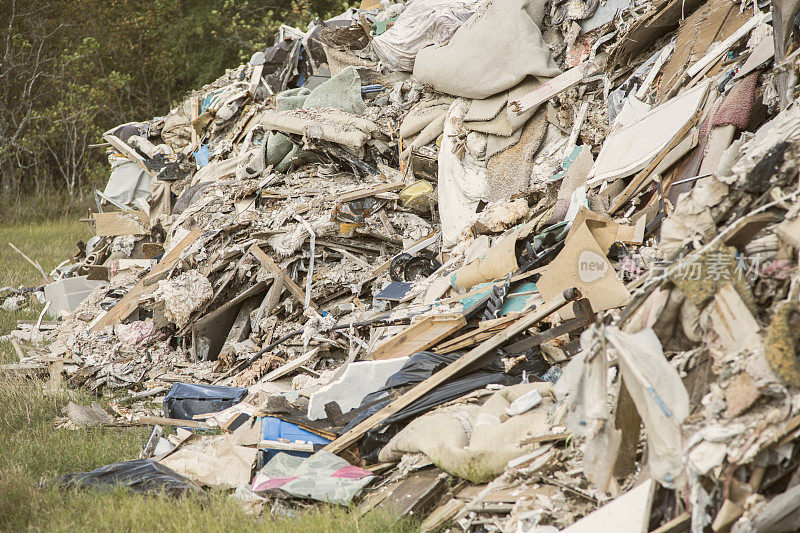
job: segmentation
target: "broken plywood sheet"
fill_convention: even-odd
[[[563,530],[564,533],[646,533],[648,529],[651,511],[656,485],[652,479],[649,479]]]
[[[623,306],[630,300],[630,294],[623,283],[617,278],[616,271],[606,257],[606,253],[598,243],[588,226],[585,222],[576,229],[571,230],[570,237],[564,248],[546,269],[537,283],[540,294],[546,302],[572,286],[576,286],[591,303],[593,310],[600,311]],[[575,318],[574,312],[570,306],[561,309],[559,313],[563,319]]]
[[[643,17],[633,22],[627,32],[619,38],[611,50],[608,63],[610,67],[614,67],[626,64],[661,37],[676,28],[684,17],[688,16],[696,9],[703,4],[706,0],[658,0],[655,4],[655,9],[651,15]]]
[[[390,514],[399,518],[403,517],[416,516],[434,506],[446,490],[447,475],[438,468],[433,468],[412,473],[409,477],[402,481],[378,507]]]
[[[719,288],[714,298],[714,304],[711,309],[711,318],[714,332],[718,335],[717,339],[725,354],[734,354],[742,351],[752,353],[761,349],[762,343],[759,326],[747,306],[731,283],[727,283]]]
[[[686,68],[694,64],[699,60],[704,57],[713,43],[723,41],[751,19],[753,11],[747,10],[740,14],[739,6],[728,0],[710,0],[686,19],[677,33],[675,49],[673,54],[664,66],[660,92],[660,101],[665,101],[669,96],[671,89],[677,86],[683,78]],[[715,67],[706,74],[712,78],[719,69]]]
[[[708,83],[704,83],[653,109],[638,120],[612,133],[605,141],[596,161],[590,186],[596,185],[604,181],[612,181],[625,177],[642,170],[661,153],[689,122],[695,115],[705,99]]]
[[[95,231],[98,236],[143,235],[149,233],[149,217],[142,211],[132,210],[101,213],[93,213],[92,218],[95,224]]]
[[[429,348],[459,329],[466,325],[466,319],[461,315],[443,315],[441,316],[429,316],[413,324],[376,347],[370,355],[375,359],[389,359],[409,356]]]

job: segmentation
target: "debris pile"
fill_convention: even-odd
[[[666,0],[411,0],[405,3],[363,1],[362,7],[302,30],[283,26],[274,45],[195,93],[165,116],[118,126],[105,133],[112,173],[89,220],[96,235],[49,275],[42,297],[53,320],[22,324],[10,336],[21,358],[6,371],[50,374],[49,386],[87,387],[110,399],[110,408],[69,405],[63,426],[142,424],[155,426],[139,459],[54,481],[63,484],[124,483],[139,491],[145,476],[174,492],[202,491],[201,486],[226,486],[245,506],[275,510],[316,501],[355,506],[359,514],[378,508],[422,520],[422,529],[461,531],[793,531],[800,528],[800,365],[798,361],[800,213],[800,108],[795,101],[800,60],[796,1]],[[3,309],[15,309],[34,289],[7,289]]]

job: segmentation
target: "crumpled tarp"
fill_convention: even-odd
[[[345,460],[329,452],[320,451],[307,458],[297,457],[284,453],[279,453],[256,474],[251,487],[253,492],[271,492],[284,493],[301,498],[309,498],[329,503],[346,505],[375,477],[370,471],[351,465]]]
[[[507,462],[537,448],[539,443],[522,444],[528,437],[546,434],[549,430],[548,411],[554,404],[552,397],[552,384],[544,382],[521,384],[505,388],[495,393],[481,406],[466,404],[451,406],[422,416],[414,420],[394,437],[381,451],[378,458],[382,462],[399,461],[405,453],[423,453],[440,468],[454,475],[476,483],[488,482],[504,472]],[[533,391],[537,391],[544,397],[540,404],[525,412],[512,416],[508,415],[507,410],[515,400]]]
[[[542,20],[545,0],[499,0],[482,3],[475,15],[462,25],[453,35],[449,42],[441,46],[432,46],[419,50],[413,72],[416,79],[440,92],[470,98],[486,98],[510,89],[518,84],[529,75],[549,78],[557,75],[561,72],[555,63],[538,27]]]
[[[416,0],[409,3],[390,29],[374,38],[371,43],[371,48],[385,66],[392,70],[403,71],[413,71],[416,54],[426,46],[442,44],[451,38],[453,34],[474,12],[481,0]]]

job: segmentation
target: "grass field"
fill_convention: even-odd
[[[85,404],[105,399],[93,397],[86,391],[66,390],[57,394],[44,394],[43,381],[0,373],[0,531],[198,531],[338,532],[343,531],[375,532],[412,531],[415,524],[373,514],[358,518],[348,509],[331,507],[310,511],[298,511],[289,516],[250,515],[223,491],[213,491],[205,498],[188,498],[178,501],[166,498],[142,496],[121,491],[103,492],[81,492],[39,487],[41,483],[61,474],[86,471],[114,462],[137,458],[141,446],[149,432],[146,428],[61,430],[55,428],[53,422],[70,399]],[[0,227],[0,286],[38,285],[42,276],[7,245],[12,242],[48,271],[75,251],[75,241],[91,237],[84,223],[74,222],[78,217],[35,224]],[[0,311],[0,336],[16,327],[17,319],[36,319],[41,308],[35,307],[15,312]],[[0,342],[0,363],[18,359],[9,342]]]

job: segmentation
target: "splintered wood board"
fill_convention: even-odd
[[[420,532],[425,533],[441,530],[440,529],[449,522],[463,509],[466,504],[456,498],[452,498],[437,508],[420,524]]]
[[[94,221],[96,234],[101,237],[106,236],[137,235],[145,235],[149,230],[149,218],[143,211],[135,210],[128,210],[126,211],[120,211],[101,213],[93,213],[92,217]]]
[[[478,328],[439,345],[434,351],[440,354],[444,354],[474,345],[492,336],[497,332],[506,328],[511,323],[518,319],[521,315],[516,313],[507,317],[489,320],[485,320],[478,325]]]
[[[397,191],[405,187],[405,183],[401,182],[395,183],[380,184],[371,187],[363,188],[340,195],[338,200],[340,203],[344,203],[355,200],[364,198],[378,194]]]
[[[254,244],[250,247],[249,252],[271,273],[272,273],[275,279],[282,278],[285,286],[294,297],[301,303],[305,303],[305,291],[292,280],[286,271],[281,269],[258,245]],[[309,305],[316,310],[318,307],[312,300]]]
[[[415,516],[434,506],[446,490],[446,482],[447,476],[438,468],[419,470],[411,474],[397,485],[391,493],[378,507],[388,513],[399,518],[409,516]]]
[[[168,253],[162,259],[153,269],[150,274],[133,287],[117,304],[106,313],[98,318],[90,328],[91,331],[100,331],[106,326],[118,324],[132,313],[138,306],[139,299],[143,296],[155,292],[157,284],[146,285],[149,278],[167,273],[177,262],[182,252],[199,238],[202,234],[202,229],[196,228],[182,240]]]
[[[510,326],[493,337],[488,339],[424,381],[416,385],[376,413],[344,433],[323,449],[332,453],[340,454],[357,441],[368,431],[380,424],[389,417],[417,400],[462,372],[481,364],[487,356],[510,339],[563,307],[567,302],[575,297],[580,298],[580,292],[575,288],[570,288],[557,297],[523,316],[520,321]]]
[[[318,357],[319,348],[317,347],[302,355],[290,361],[278,368],[270,372],[262,378],[261,382],[269,382],[284,376],[298,369],[304,365],[311,362]]]
[[[459,329],[466,325],[466,319],[461,315],[445,315],[441,316],[429,316],[416,323],[409,326],[399,333],[380,344],[375,348],[371,355],[375,359],[388,359],[409,356],[429,348]]]

